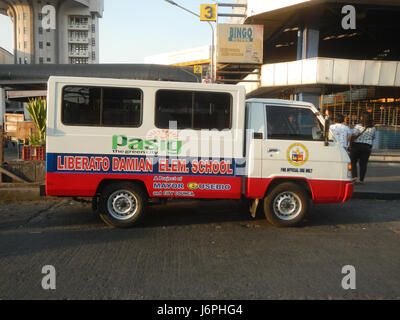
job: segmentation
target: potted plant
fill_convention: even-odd
[[[22,152],[22,160],[39,161],[45,161],[45,155],[46,133],[46,100],[43,98],[36,98],[28,101],[30,102],[27,105],[27,110],[36,128],[35,132],[31,132],[28,141],[28,145],[24,146]]]

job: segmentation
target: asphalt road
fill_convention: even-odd
[[[142,225],[133,229],[123,230],[109,228],[91,211],[90,204],[63,200],[34,202],[4,202],[0,204],[0,299],[177,299],[245,299],[400,299],[400,201],[354,200],[344,204],[314,206],[304,225],[295,228],[279,229],[271,226],[261,217],[251,221],[236,201],[221,201],[185,202],[152,207]],[[55,280],[56,290],[43,290],[42,281],[48,274],[41,271],[45,265],[54,266],[56,274]],[[356,289],[343,290],[342,279],[348,274],[342,274],[342,268],[347,265],[354,266]]]

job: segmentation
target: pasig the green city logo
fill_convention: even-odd
[[[171,140],[163,139],[149,139],[133,138],[129,138],[125,135],[114,135],[112,139],[112,148],[114,151],[127,149],[132,151],[145,152],[147,151],[152,152],[165,152],[168,154],[177,155],[181,153],[182,141],[170,139]]]

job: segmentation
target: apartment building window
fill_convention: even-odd
[[[43,28],[41,27],[40,26],[38,30],[39,34],[43,34]]]
[[[71,64],[88,64],[88,59],[86,58],[71,58]]]
[[[47,58],[46,60],[47,62],[51,62],[51,58]]]
[[[27,47],[27,41],[24,41],[23,46],[24,44],[24,49],[28,48]]]
[[[92,24],[91,27],[92,33],[95,33],[95,24]]]
[[[43,57],[39,57],[39,63],[42,64],[44,63],[44,61]]]
[[[40,41],[39,44],[39,48],[42,49],[43,49],[43,42]]]
[[[41,20],[42,20],[43,16],[42,13],[39,13],[38,15],[38,19]]]
[[[95,46],[95,38],[92,38],[92,46]]]
[[[70,38],[71,40],[84,41],[88,40],[88,33],[84,31],[70,31]]]
[[[92,60],[95,60],[96,58],[96,53],[94,52],[92,52]]]
[[[78,17],[70,16],[69,21],[71,26],[72,25],[78,25],[76,26],[84,25],[88,25],[88,17]]]
[[[47,47],[50,47],[51,45],[50,41],[49,43],[48,41],[46,44]]]
[[[70,53],[73,54],[87,54],[88,50],[88,45],[86,44],[74,44],[70,45]]]

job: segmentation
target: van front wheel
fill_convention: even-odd
[[[119,228],[128,228],[133,226],[138,223],[147,210],[147,196],[140,186],[132,183],[114,183],[105,187],[100,196],[99,203],[99,213],[102,220],[108,225]]]
[[[287,227],[294,226],[300,222],[305,216],[309,207],[309,198],[304,188],[294,183],[288,182],[277,185],[264,199],[264,211],[267,221],[276,227]]]

